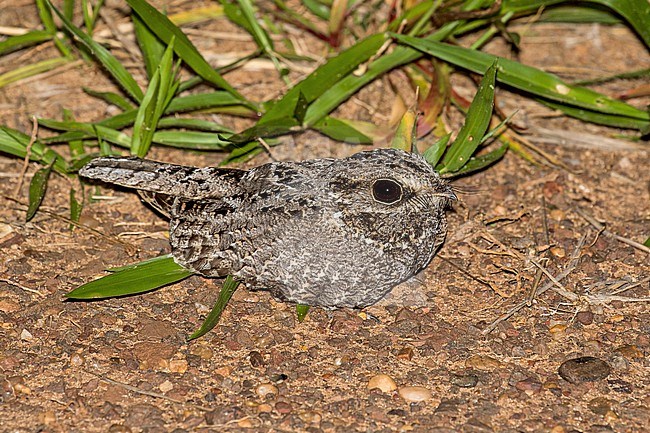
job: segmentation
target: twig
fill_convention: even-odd
[[[107,383],[121,387],[129,391],[139,394],[162,399],[178,404],[189,406],[205,411],[212,411],[213,408],[203,406],[188,402],[183,401],[169,397],[161,393],[154,392],[140,389],[140,388],[117,381],[104,376],[103,375],[84,370],[88,373],[95,376],[101,380]]]
[[[38,290],[29,288],[8,279],[0,279],[0,281],[21,289],[28,292],[37,294],[41,296],[45,296],[44,294],[39,291]]]
[[[604,225],[600,223],[581,209],[576,207],[574,210],[589,223],[594,227],[601,233],[614,238],[621,242],[629,245],[646,253],[650,253],[650,249],[644,245],[628,238],[623,237],[616,234],[606,229]]]
[[[539,263],[531,258],[530,262],[543,272],[553,283],[557,287],[553,290],[559,294],[574,302],[579,301],[579,296],[571,292],[564,287],[550,272]]]
[[[508,319],[520,310],[528,305],[530,299],[526,299],[511,307],[508,311],[498,318],[485,328],[483,329],[482,334],[486,335],[493,331],[500,323]],[[567,277],[577,266],[578,260],[580,256],[580,252],[586,240],[586,233],[580,240],[573,253],[569,264],[561,273],[554,277],[556,281],[560,281]],[[535,292],[534,297],[541,295],[554,286],[555,282],[549,282],[540,288]]]

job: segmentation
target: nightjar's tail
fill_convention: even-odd
[[[91,161],[78,172],[80,176],[138,190],[143,198],[163,213],[168,215],[171,204],[175,198],[190,200],[217,199],[235,194],[239,190],[238,183],[245,171],[233,169],[211,167],[205,168],[199,168],[163,163],[131,157],[101,157]]]

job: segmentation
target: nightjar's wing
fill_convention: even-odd
[[[178,198],[191,200],[212,199],[218,199],[231,195],[237,191],[239,181],[246,172],[241,170],[211,167],[205,168],[190,167],[163,163],[131,157],[103,157],[92,160],[78,172],[81,176],[129,188],[137,189],[143,199],[165,215],[169,216],[175,199]]]

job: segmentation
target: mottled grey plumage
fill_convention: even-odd
[[[359,153],[344,159],[320,159],[301,162],[273,162],[246,171],[226,168],[194,168],[131,158],[99,158],[92,161],[79,172],[83,176],[139,190],[145,200],[170,218],[170,240],[173,256],[178,264],[207,277],[221,277],[230,274],[252,288],[270,290],[276,295],[297,303],[333,307],[360,307],[376,303],[396,285],[414,275],[428,264],[443,241],[446,233],[445,209],[455,197],[451,189],[422,157],[396,149],[379,149]]]

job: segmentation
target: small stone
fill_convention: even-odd
[[[488,371],[500,368],[503,364],[501,362],[491,357],[483,355],[476,355],[472,356],[466,360],[465,365],[467,368]]]
[[[270,404],[264,403],[261,404],[256,407],[258,413],[268,413],[272,412],[273,408]]]
[[[262,367],[266,364],[262,355],[259,351],[251,351],[249,354],[249,361],[252,367],[258,368]]]
[[[567,381],[573,384],[596,381],[606,378],[611,373],[611,367],[603,360],[593,357],[588,356],[568,360],[560,365],[558,372],[561,377]]]
[[[616,353],[617,352],[629,360],[639,360],[644,358],[644,353],[637,346],[633,345],[625,345],[616,349]]]
[[[566,252],[563,247],[558,246],[554,246],[550,248],[550,251],[552,255],[558,258],[562,258],[566,257]]]
[[[479,380],[478,375],[469,373],[471,374],[452,374],[451,379],[452,384],[462,388],[472,388],[477,385]]]
[[[131,433],[132,431],[130,427],[120,424],[113,424],[108,428],[108,433]]]
[[[401,360],[410,361],[413,357],[414,352],[412,348],[410,347],[405,347],[401,349],[400,349],[397,355],[397,358]]]
[[[291,413],[292,409],[292,407],[290,403],[282,401],[280,401],[275,404],[275,409],[278,413],[282,414],[286,414]]]
[[[21,383],[15,383],[13,386],[14,391],[17,393],[26,395],[30,395],[31,393],[31,388]]]
[[[242,418],[244,419],[240,419],[237,423],[238,427],[243,428],[251,428],[255,427],[253,423],[250,418]]]
[[[385,374],[379,374],[374,376],[369,380],[367,388],[370,389],[374,389],[376,388],[381,390],[382,392],[387,393],[391,392],[397,389],[397,385],[393,378]]]
[[[300,419],[306,423],[311,424],[320,424],[322,420],[322,415],[319,413],[315,411],[307,411],[305,412],[304,412],[299,415]]]
[[[203,360],[209,360],[211,359],[213,355],[213,351],[209,348],[205,346],[197,346],[193,347],[190,353],[193,355],[200,357]]]
[[[576,317],[577,321],[583,325],[589,325],[593,323],[594,315],[591,311],[582,311],[577,313]]]
[[[165,381],[159,385],[159,388],[161,392],[166,393],[174,388],[174,385],[168,380]]]
[[[594,413],[600,415],[606,415],[610,412],[613,412],[613,403],[617,403],[615,401],[602,397],[597,397],[588,402],[588,408]]]
[[[398,394],[406,401],[412,403],[425,401],[431,399],[433,396],[431,391],[424,387],[418,386],[406,386],[402,387],[398,390]]]
[[[522,391],[539,392],[542,388],[542,384],[537,380],[533,378],[526,378],[515,383],[515,388]]]
[[[169,362],[169,371],[172,373],[176,373],[183,374],[187,371],[188,367],[188,363],[187,360],[183,359],[174,359],[170,361]]]
[[[83,365],[85,361],[84,357],[81,354],[75,353],[70,356],[69,364],[74,367],[79,367]]]
[[[257,386],[255,390],[256,394],[262,398],[265,398],[268,394],[277,395],[278,395],[278,389],[276,386],[269,383],[265,383]]]
[[[30,341],[34,340],[34,338],[33,336],[28,330],[24,329],[21,331],[20,338],[25,341]]]

